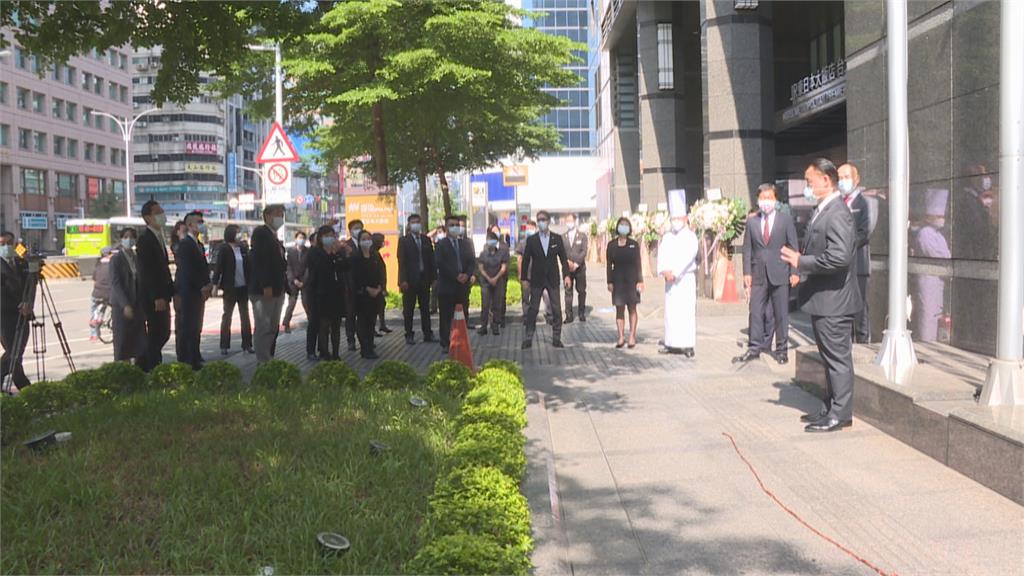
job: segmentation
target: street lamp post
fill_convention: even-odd
[[[283,80],[281,62],[281,52],[279,42],[271,45],[248,45],[248,49],[259,52],[273,51],[275,56],[275,67],[274,71],[275,83],[275,120],[283,129]]]
[[[125,156],[124,160],[125,170],[125,184],[126,216],[131,217],[132,213],[131,191],[130,168],[131,156],[130,149],[133,130],[137,121],[142,117],[153,112],[162,111],[158,108],[154,108],[143,111],[131,118],[127,116],[122,119],[108,113],[104,112],[93,111],[92,114],[107,117],[114,121],[118,126],[121,131],[125,144]]]

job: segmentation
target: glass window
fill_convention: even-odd
[[[659,85],[659,90],[670,90],[674,89],[673,40],[672,35],[672,23],[658,23],[657,30]]]
[[[39,74],[41,69],[41,59],[37,56],[32,56],[31,61],[31,71],[34,73]]]
[[[83,112],[83,126],[91,126],[92,120],[92,109],[88,107],[84,107]]]
[[[45,95],[41,93],[33,92],[32,95],[32,111],[36,113],[43,114],[45,109]]]
[[[102,145],[98,145],[96,148],[96,162],[101,164],[106,162],[106,147]]]
[[[41,195],[45,194],[45,176],[44,171],[26,168],[22,168],[22,187],[23,193],[33,195]]]
[[[56,156],[64,156],[65,152],[65,145],[66,139],[62,136],[57,136],[55,135],[53,139],[53,154]]]
[[[18,133],[19,142],[18,143],[19,149],[26,150],[30,149],[31,139],[31,131],[23,128],[19,128]]]
[[[93,77],[91,73],[85,72],[82,75],[82,81],[81,85],[82,89],[87,91],[91,89],[92,83],[92,79]]]
[[[111,48],[108,52],[108,57],[109,65],[113,67],[118,66],[118,59],[117,52]]]
[[[64,72],[64,84],[74,86],[76,81],[77,72],[76,68],[72,66],[66,66]]]
[[[84,154],[83,159],[86,161],[92,161],[94,156],[95,145],[91,143],[86,143],[84,149]]]
[[[128,59],[127,55],[123,53],[119,53],[119,68],[123,70],[127,70],[127,65]]]
[[[67,157],[73,159],[77,159],[78,155],[78,140],[73,139],[69,139],[67,146]]]
[[[29,90],[22,88],[17,88],[16,99],[16,104],[18,109],[26,110],[28,106],[28,101],[30,97],[30,93]]]
[[[66,110],[66,119],[73,122],[77,121],[77,103],[67,102],[65,110]]]
[[[64,101],[57,98],[52,98],[51,110],[53,118],[62,119],[64,115]]]
[[[26,55],[24,51],[21,47],[15,47],[15,64],[18,69],[26,69],[27,65],[27,60]]]
[[[61,81],[61,72],[62,66],[58,64],[52,68],[51,72],[51,76],[54,81]]]
[[[38,132],[34,132],[33,137],[33,143],[35,152],[42,153],[46,153],[47,149],[47,137],[46,133]]]
[[[0,82],[0,104],[6,105],[8,102],[9,84],[6,82]]]
[[[101,76],[96,76],[94,83],[94,93],[98,95],[102,95],[104,84],[104,80]]]
[[[117,123],[114,119],[108,117],[108,121],[109,129],[112,133],[120,133],[120,129]]]
[[[77,183],[78,176],[75,174],[57,173],[56,187],[58,197],[76,197]]]
[[[112,82],[108,82],[108,97],[112,100],[117,100],[118,96],[118,85],[114,82],[110,81]]]
[[[119,86],[119,99],[121,103],[126,103],[128,98],[128,90],[126,86]]]
[[[0,125],[0,147],[10,147],[10,126],[5,124]]]

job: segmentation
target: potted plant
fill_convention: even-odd
[[[746,221],[747,207],[744,201],[738,199],[698,200],[691,209],[691,222],[698,232],[705,279],[711,278],[713,283],[713,296],[716,300],[721,298],[728,266],[731,256],[732,241],[743,233]]]

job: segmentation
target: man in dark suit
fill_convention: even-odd
[[[348,351],[356,351],[356,327],[356,297],[351,272],[345,272],[343,284],[345,292],[345,328]],[[351,254],[358,254],[360,250],[358,238],[365,225],[358,218],[347,223],[348,235],[346,242],[349,246]]]
[[[457,216],[449,215],[446,221],[449,234],[436,245],[435,252],[437,275],[437,290],[439,305],[439,338],[442,349],[447,353],[449,347],[451,326],[456,304],[465,304],[468,300],[471,279],[476,267],[475,256],[472,245],[462,238],[462,230]]]
[[[843,200],[853,215],[856,229],[856,249],[854,263],[858,286],[863,303],[861,309],[857,312],[854,323],[854,340],[859,343],[870,343],[870,327],[867,288],[871,271],[870,241],[877,219],[877,200],[872,197],[872,203],[864,196],[857,167],[849,162],[838,168],[839,180],[838,186],[843,196]]]
[[[407,219],[407,233],[399,240],[397,257],[399,268],[399,287],[402,294],[405,335],[406,344],[414,345],[413,319],[415,308],[418,302],[424,342],[431,342],[434,338],[432,332],[429,307],[431,286],[435,280],[436,268],[432,243],[422,232],[422,220],[418,214],[411,214]]]
[[[798,241],[794,222],[790,214],[777,210],[777,197],[775,184],[765,183],[758,188],[758,205],[761,211],[748,219],[742,247],[745,291],[750,304],[749,349],[741,356],[734,358],[734,362],[746,362],[757,359],[762,352],[771,354],[772,335],[775,335],[775,351],[772,356],[780,364],[788,363],[788,311],[790,287],[795,287],[800,278],[791,267],[781,259],[782,246],[797,247]],[[771,315],[765,315],[770,307]]]
[[[0,382],[5,386],[4,391],[10,391],[6,387],[9,374],[14,385],[20,390],[31,385],[23,370],[22,358],[29,336],[32,311],[35,296],[33,279],[29,275],[26,262],[14,252],[16,243],[14,235],[6,231],[0,234],[0,342],[4,350],[0,363]]]
[[[140,365],[147,373],[162,362],[162,349],[170,337],[170,304],[174,295],[174,283],[171,277],[166,243],[163,228],[166,223],[166,217],[162,208],[156,200],[148,200],[142,207],[141,213],[147,227],[140,236],[136,248],[138,267],[137,273],[142,311],[146,326],[146,349]]]
[[[258,365],[273,359],[276,349],[276,341],[279,333],[286,281],[286,265],[284,249],[276,233],[284,224],[284,205],[266,205],[263,211],[264,224],[254,230],[252,235],[250,256],[253,264],[249,289],[249,296],[253,305],[254,327],[253,339]]]
[[[287,269],[286,274],[287,280],[286,291],[288,301],[282,322],[282,326],[285,333],[291,333],[291,320],[297,303],[301,297],[305,305],[305,296],[303,290],[302,280],[304,276],[304,258],[306,250],[306,234],[300,231],[295,234],[293,245],[287,249],[286,258]]]
[[[571,287],[570,274],[564,243],[561,236],[550,231],[550,215],[545,211],[539,211],[536,217],[538,233],[528,239],[525,246],[521,266],[529,272],[522,284],[523,291],[529,291],[531,295],[530,305],[527,311],[525,337],[522,344],[522,349],[531,348],[542,294],[549,293],[552,316],[552,346],[556,348],[564,348],[561,338],[562,319],[559,293],[563,284],[567,288]]]
[[[209,268],[203,245],[199,242],[199,236],[206,234],[203,213],[194,211],[185,216],[187,235],[179,242],[176,254],[175,290],[180,302],[180,308],[175,320],[177,360],[191,366],[196,370],[202,367],[203,360],[200,353],[202,322],[205,303],[212,291]]]
[[[564,237],[566,244],[566,254],[569,270],[569,283],[565,289],[565,305],[566,311],[565,324],[572,323],[574,319],[573,294],[573,286],[579,297],[579,318],[581,322],[585,322],[586,288],[586,261],[589,245],[587,235],[578,229],[576,214],[567,214],[566,219],[567,231]]]
[[[834,163],[819,157],[805,169],[805,181],[817,201],[817,206],[806,229],[802,253],[788,247],[782,248],[782,259],[799,272],[803,280],[799,298],[802,309],[811,315],[812,326],[819,353],[826,369],[827,399],[821,412],[804,415],[801,420],[809,423],[805,429],[809,432],[833,432],[852,425],[854,369],[852,355],[852,327],[855,314],[861,306],[861,298],[856,283],[856,272],[853,266],[856,239],[855,220],[837,190],[838,173]]]

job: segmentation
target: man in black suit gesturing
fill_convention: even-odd
[[[141,233],[136,246],[138,268],[137,273],[142,311],[146,326],[146,348],[139,367],[148,372],[162,362],[162,349],[170,337],[170,304],[174,295],[174,284],[170,273],[167,249],[163,228],[166,223],[166,217],[162,208],[156,200],[148,200],[142,207],[141,213],[147,228]]]
[[[196,370],[200,369],[203,361],[200,352],[200,347],[203,312],[206,299],[210,296],[212,288],[208,263],[198,236],[206,232],[202,212],[192,211],[184,218],[187,234],[179,243],[176,253],[175,289],[180,299],[180,309],[175,319],[177,356],[178,361],[190,365]]]
[[[436,271],[433,246],[429,238],[422,234],[422,226],[421,217],[417,214],[411,214],[407,219],[407,233],[399,240],[397,257],[399,266],[399,285],[403,301],[403,310],[406,344],[414,344],[413,319],[415,308],[418,302],[420,310],[421,326],[424,342],[433,341],[429,307],[431,286],[435,279]]]
[[[788,312],[790,287],[795,287],[800,278],[789,264],[780,259],[783,246],[796,247],[798,242],[795,226],[791,215],[777,210],[776,186],[768,182],[759,186],[758,194],[759,213],[748,220],[743,245],[744,284],[750,307],[749,345],[745,354],[734,359],[734,362],[746,362],[759,358],[761,353],[772,353],[772,335],[775,335],[775,351],[773,356],[779,364],[786,364],[788,360]],[[763,321],[768,305],[772,310],[772,326]]]
[[[545,211],[539,211],[537,217],[538,233],[528,239],[525,246],[521,266],[529,272],[522,284],[522,289],[531,293],[530,305],[527,311],[525,337],[522,344],[522,349],[531,348],[536,326],[536,320],[542,295],[546,290],[550,299],[552,317],[552,346],[556,348],[564,348],[560,338],[562,325],[560,294],[561,286],[570,287],[571,283],[566,251],[562,237],[550,231],[550,215]]]
[[[249,295],[253,306],[254,326],[253,340],[258,363],[262,364],[272,359],[276,350],[276,341],[279,333],[286,281],[286,265],[284,249],[277,236],[277,232],[284,224],[284,205],[266,205],[263,211],[264,225],[256,228],[252,233],[250,254],[253,265],[249,290]]]
[[[446,220],[449,234],[436,245],[435,250],[437,273],[437,289],[439,308],[439,337],[442,349],[447,353],[449,348],[451,324],[456,304],[463,304],[467,302],[472,278],[476,268],[476,260],[472,245],[461,237],[463,231],[458,216],[449,215]]]
[[[818,204],[806,229],[802,254],[789,247],[782,248],[782,259],[799,272],[804,279],[799,295],[802,309],[810,314],[817,347],[826,368],[827,399],[821,412],[803,416],[802,420],[809,423],[805,429],[809,432],[833,432],[852,425],[854,369],[852,355],[852,327],[855,315],[862,305],[853,264],[856,236],[855,224],[852,214],[840,197],[837,187],[838,170],[830,160],[819,157],[805,169],[806,191],[811,191]]]

